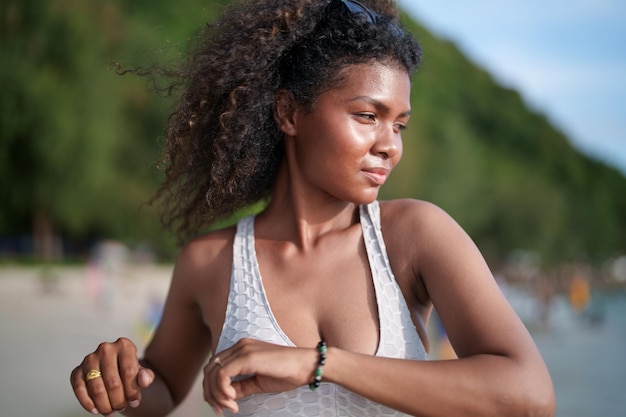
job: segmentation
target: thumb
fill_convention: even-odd
[[[154,370],[153,372],[151,369],[145,368],[141,368],[138,373],[137,377],[137,381],[140,388],[145,388],[151,385],[155,378]]]

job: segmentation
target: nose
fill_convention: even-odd
[[[403,147],[401,135],[401,131],[394,126],[383,125],[378,133],[377,138],[372,150],[374,154],[381,156],[384,160],[398,158],[402,155]]]

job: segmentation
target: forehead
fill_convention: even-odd
[[[320,98],[326,94],[333,97],[354,95],[359,96],[365,96],[385,101],[392,100],[399,103],[403,103],[408,106],[410,99],[411,82],[408,72],[404,69],[398,66],[389,65],[378,63],[362,63],[360,64],[353,64],[341,69],[338,74],[338,81],[334,87],[321,94]]]

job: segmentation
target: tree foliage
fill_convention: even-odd
[[[564,134],[554,127],[545,116],[529,108],[517,92],[498,85],[487,72],[467,60],[452,43],[435,38],[413,21],[412,25],[425,49],[424,65],[413,81],[413,119],[405,141],[405,158],[395,174],[395,180],[403,183],[398,187],[391,186],[385,190],[385,197],[395,197],[405,194],[435,202],[451,213],[467,230],[493,265],[502,262],[513,251],[518,249],[534,252],[548,265],[575,260],[599,263],[610,257],[626,252],[626,178],[617,170],[582,154],[574,148]]]
[[[146,203],[153,194],[160,178],[154,163],[158,157],[163,126],[173,102],[159,98],[141,77],[117,75],[111,64],[117,62],[126,67],[173,61],[186,47],[187,39],[228,2],[193,0],[175,4],[161,0],[111,0],[104,2],[73,0],[5,0],[0,6],[0,78],[4,87],[0,105],[0,234],[4,239],[38,232],[34,224],[42,224],[69,244],[83,244],[94,238],[115,238],[132,244],[144,240],[168,253],[171,249],[169,235],[159,227],[157,215]],[[434,37],[415,22],[405,19],[424,47],[424,65],[413,80],[413,117],[405,137],[405,155],[380,197],[412,197],[433,201],[451,213],[466,229],[493,264],[503,261],[514,248],[535,251],[549,264],[577,259],[598,261],[626,251],[626,178],[616,170],[581,154],[543,115],[528,108],[518,93],[497,84],[487,72],[466,59],[452,43]]]

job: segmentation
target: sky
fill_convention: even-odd
[[[475,63],[490,72],[499,84],[518,90],[529,107],[546,115],[553,125],[567,136],[575,147],[590,156],[617,168],[626,175],[626,0],[527,0],[522,2],[505,0],[398,0],[403,9],[437,36],[452,41]]]

